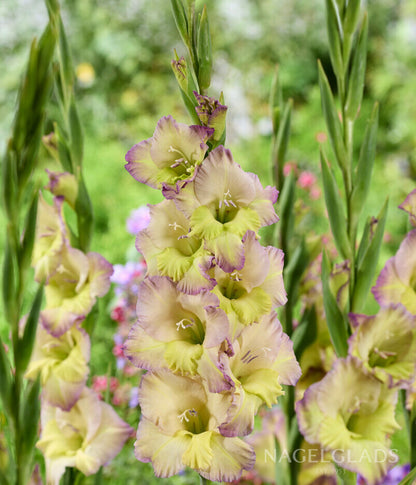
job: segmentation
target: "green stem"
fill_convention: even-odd
[[[342,483],[344,485],[356,485],[357,481],[356,473],[354,473],[344,469],[342,469],[342,473],[343,472],[341,475]]]

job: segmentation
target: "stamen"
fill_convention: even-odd
[[[173,228],[174,232],[175,231],[178,229],[183,229],[181,230],[185,231],[185,229],[175,221],[176,222],[168,224],[168,226]]]
[[[182,423],[185,419],[185,422],[189,422],[189,418],[188,418],[187,414],[190,416],[197,416],[198,412],[194,409],[187,409],[181,414],[177,416]]]
[[[227,207],[234,206],[232,207],[237,208],[237,206],[232,199],[232,196],[229,189],[224,193],[224,197],[223,199],[219,201],[219,208],[220,210],[223,204]]]
[[[381,351],[376,347],[372,350],[383,359],[387,359],[388,357],[392,357],[397,355],[397,353],[392,351]]]
[[[190,162],[187,158],[183,152],[171,146],[170,146],[168,150],[168,152],[172,153],[176,153],[180,155],[180,157],[176,159],[172,165],[170,165],[171,168],[175,168],[181,165],[184,165],[184,167],[189,174],[192,170],[192,168],[186,166],[190,166]]]
[[[180,321],[176,323],[177,329],[178,332],[181,328],[184,329],[188,328],[194,325],[194,323],[195,323],[193,319],[189,319],[185,318]],[[190,322],[187,324],[183,323],[185,322]]]
[[[361,402],[358,396],[356,396],[355,395],[354,400],[352,407],[348,409],[348,413],[353,414],[354,414],[359,411],[360,406]]]
[[[239,282],[240,282],[242,278],[240,274],[236,271],[235,271],[229,275],[232,277],[234,281]]]

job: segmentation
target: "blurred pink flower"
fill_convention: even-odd
[[[122,357],[124,356],[123,349],[123,345],[117,344],[113,347],[113,354],[117,357]]]
[[[326,141],[327,140],[327,136],[325,132],[317,132],[315,136],[315,139],[320,143],[322,143]]]
[[[118,306],[111,311],[111,319],[119,323],[124,323],[126,319],[125,316],[125,312],[123,308],[124,307]]]
[[[298,186],[304,189],[309,189],[313,187],[317,180],[316,175],[309,171],[302,171],[299,176],[298,181]]]
[[[316,200],[320,199],[322,194],[320,188],[316,186],[314,187],[312,187],[310,191],[310,196],[312,200]]]
[[[107,376],[94,376],[92,380],[92,386],[93,390],[97,393],[101,393],[107,389]]]
[[[297,164],[291,160],[284,165],[283,172],[285,176],[288,176],[292,170],[296,173],[297,171]]]

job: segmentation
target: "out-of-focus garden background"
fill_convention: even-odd
[[[175,47],[180,55],[185,53],[175,27],[168,0],[62,0],[63,16],[77,72],[76,96],[85,132],[84,172],[95,211],[93,250],[100,252],[113,264],[122,264],[135,257],[134,238],[126,229],[126,220],[132,210],[144,204],[159,202],[159,193],[134,181],[124,169],[124,154],[133,144],[151,136],[159,118],[170,113],[179,121],[189,123],[170,65]],[[295,107],[288,158],[299,173],[297,211],[307,214],[302,223],[304,231],[321,235],[328,231],[319,184],[319,143],[325,139],[318,84],[316,59],[320,58],[326,70],[330,72],[323,0],[207,0],[214,52],[214,77],[209,95],[218,97],[222,90],[228,107],[227,145],[243,168],[257,172],[264,182],[270,182],[270,147],[271,125],[268,107],[269,91],[276,63],[280,65],[279,72],[285,98],[293,97]],[[416,185],[416,4],[414,0],[369,0],[370,38],[365,98],[360,119],[363,128],[375,100],[380,101],[380,125],[373,187],[370,199],[371,216],[377,214],[386,196],[390,195],[390,210],[380,264],[395,252],[406,231],[407,216],[396,208]],[[39,36],[47,22],[46,10],[41,0],[1,0],[0,5],[0,149],[3,153],[12,122],[16,95],[33,36]],[[92,375],[116,374],[116,358],[113,354],[113,337],[117,324],[110,319],[111,294],[103,303],[99,326],[96,331],[92,361]],[[155,483],[151,466],[135,464],[131,448],[116,459],[117,481],[128,483]],[[193,483],[195,476],[173,478],[170,483]],[[51,159],[42,150],[43,164],[51,169]],[[140,475],[132,471],[131,466],[140,467]]]

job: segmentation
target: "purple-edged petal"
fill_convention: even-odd
[[[387,306],[390,304],[395,304],[402,303],[410,313],[416,314],[416,293],[415,289],[416,273],[416,229],[408,234],[401,244],[399,249],[395,256],[389,259],[380,274],[375,285],[372,289],[373,294],[381,306]]]
[[[212,138],[217,142],[221,139],[225,129],[227,106],[222,105],[219,101],[214,98],[202,95],[194,91],[194,94],[198,102],[198,104],[195,109],[198,116],[202,124],[206,126],[211,127],[215,130]]]
[[[164,358],[166,343],[155,339],[146,333],[144,329],[137,323],[131,328],[127,339],[124,344],[123,350],[124,354],[132,363],[136,367],[148,370],[168,369],[168,366]]]
[[[198,171],[194,184],[195,195],[201,205],[205,205],[209,206],[213,205],[218,206],[219,202],[226,200],[229,205],[232,201],[236,206],[247,206],[255,197],[255,190],[250,175],[242,170],[240,166],[234,161],[230,150],[226,149],[222,146],[219,146],[210,153]],[[225,196],[228,192],[230,194]]]
[[[271,246],[265,248],[268,254],[269,260],[270,262],[269,271],[262,285],[261,284],[262,289],[272,296],[272,302],[274,306],[283,306],[287,301],[287,295],[284,287],[283,276],[284,253],[280,250]]]
[[[206,381],[209,391],[212,392],[217,393],[230,390],[233,386],[231,378],[224,375],[224,371],[220,363],[220,354],[224,354],[222,350],[217,348],[205,348],[203,353],[198,362],[198,374]]]
[[[110,279],[113,272],[113,266],[102,256],[99,253],[91,252],[87,254],[89,269],[88,279],[90,283],[90,294],[92,298],[102,297],[109,291],[111,283]]]
[[[45,288],[46,302],[46,308],[41,313],[40,318],[43,325],[53,336],[60,336],[77,321],[82,321],[90,311],[96,301],[97,297],[103,296],[108,290],[110,286],[110,277],[113,271],[112,266],[103,257],[96,253],[85,254],[78,250],[70,247],[64,246],[62,250],[62,257],[61,262],[55,274],[50,278],[49,283]]]
[[[68,231],[63,218],[63,197],[55,197],[53,201],[53,206],[48,205],[41,194],[39,197],[36,228],[35,240],[32,257],[32,265],[35,269],[35,279],[38,281],[44,281],[47,283],[49,279],[57,270],[62,258],[62,248],[68,241],[67,237]]]
[[[296,410],[300,431],[308,442],[320,444],[325,450],[330,451],[335,461],[344,468],[362,474],[371,485],[381,479],[393,463],[390,459],[393,455],[389,449],[389,437],[399,427],[394,418],[397,393],[393,390],[388,390],[381,382],[366,371],[357,359],[350,358],[338,360],[331,371],[319,382],[312,385],[306,391],[303,399],[297,403]],[[381,461],[380,455],[376,455],[377,451],[383,453]]]
[[[219,302],[216,296],[208,292],[202,292],[197,295],[191,295],[180,292],[174,283],[167,278],[158,277],[144,279],[139,288],[138,322],[131,330],[125,345],[125,353],[134,365],[150,370],[169,369],[173,372],[185,375],[196,375],[199,367],[210,362],[200,363],[201,359],[207,357],[205,350],[212,350],[212,356],[218,355],[221,346],[230,336],[229,324],[226,314],[217,307]],[[210,389],[219,388],[223,389],[227,388],[227,383],[218,384],[218,379],[225,380],[220,370],[213,368],[209,376],[207,366],[205,376]],[[210,377],[215,378],[215,383],[209,381]],[[160,325],[155,325],[155,320]]]
[[[167,276],[180,283],[180,288],[187,293],[195,294],[203,290],[210,290],[216,283],[208,278],[207,271],[212,263],[212,257],[208,251],[204,250],[202,240],[189,236],[189,222],[183,213],[177,209],[173,201],[166,200],[154,206],[150,206],[151,220],[147,228],[138,234],[136,244],[138,250],[144,255],[148,268],[148,276],[158,275]]]
[[[374,373],[376,377],[390,386],[408,387],[413,380],[416,370],[416,317],[407,312],[403,306],[398,305],[382,308],[375,316],[359,316],[360,323],[349,340],[349,353],[361,360],[366,368]]]
[[[74,209],[75,209],[76,200],[78,195],[78,184],[75,175],[67,172],[57,172],[46,170],[49,178],[49,182],[45,189],[49,190],[54,196],[63,197],[66,202]]]
[[[209,480],[221,482],[222,481],[229,482],[240,478],[243,470],[251,470],[254,465],[256,457],[252,447],[239,438],[228,438],[214,433],[210,443],[213,457],[208,471],[200,470],[200,474]]]
[[[226,272],[231,273],[236,270],[241,270],[244,265],[244,250],[241,238],[236,235],[231,233],[227,233],[222,235],[211,241],[206,241],[205,247],[214,254],[218,266]]]
[[[157,180],[158,170],[151,158],[150,151],[152,138],[150,138],[135,145],[128,151],[125,158],[128,163],[125,166],[126,170],[138,181],[147,185],[153,188],[158,188],[159,185]]]
[[[174,283],[167,277],[154,277],[146,278],[139,286],[138,294],[137,315],[140,326],[152,337],[162,342],[168,342],[180,339],[178,328],[175,324],[185,317],[185,313],[183,308],[177,300],[178,292]]]
[[[262,318],[259,324],[254,324],[244,328],[237,340],[233,344],[235,354],[227,361],[223,359],[224,371],[234,380],[236,387],[233,398],[233,404],[229,411],[227,420],[221,427],[222,433],[231,436],[244,435],[251,432],[254,424],[254,416],[261,404],[265,403],[269,407],[277,402],[277,397],[283,394],[281,383],[294,385],[300,377],[301,371],[293,351],[293,345],[288,336],[284,334],[275,313]]]
[[[206,329],[204,342],[204,346],[207,348],[215,347],[221,344],[229,335],[229,322],[226,313],[222,309],[212,306],[205,307]],[[219,305],[218,299],[217,299]]]
[[[182,457],[186,450],[192,438],[187,435],[174,436],[166,433],[146,418],[141,418],[137,432],[137,440],[135,443],[135,455],[138,460],[144,462],[152,462],[156,477],[165,478],[175,475],[182,471],[185,467],[182,461]]]
[[[192,180],[195,169],[202,161],[208,148],[206,142],[213,133],[212,129],[200,126],[190,126],[176,122],[170,115],[160,119],[155,130],[153,137],[136,145],[127,153],[126,158],[127,163],[126,168],[134,178],[154,188],[164,188],[179,191],[188,181]]]
[[[270,260],[268,252],[260,243],[257,239],[255,233],[251,231],[248,231],[243,238],[245,261],[244,266],[239,272],[241,282],[249,293],[253,288],[261,286],[264,282],[270,270]],[[281,263],[283,269],[283,260]]]
[[[67,412],[51,406],[43,402],[41,416],[42,430],[40,439],[36,445],[44,454],[47,465],[47,479],[48,483],[58,484],[66,466],[75,467],[87,476],[96,473],[100,467],[109,462],[119,451],[133,430],[125,423],[109,405],[99,400],[95,392],[85,387],[84,390],[76,404]]]
[[[164,168],[169,167],[179,159],[182,158],[186,160],[190,166],[194,166],[203,160],[205,153],[208,148],[206,142],[212,133],[212,130],[196,125],[190,126],[176,122],[171,116],[167,116],[160,119],[155,130],[152,140],[151,153],[152,159],[159,168]]]
[[[411,192],[408,195],[401,205],[399,205],[399,208],[405,211],[409,214],[409,219],[412,225],[416,227],[416,189]]]
[[[156,473],[161,476],[170,476],[181,470],[183,464],[192,467],[204,476],[221,481],[239,477],[242,469],[252,467],[254,455],[251,447],[237,438],[225,438],[219,434],[218,427],[225,420],[231,401],[230,393],[221,394],[208,392],[200,379],[191,379],[174,375],[167,372],[159,372],[145,375],[142,379],[139,396],[142,413],[141,423],[139,427],[136,444],[136,455],[140,460],[152,462]],[[165,396],[162,401],[160,395]]]
[[[278,306],[286,303],[286,294],[283,282],[283,253],[278,249],[271,247],[265,248],[257,241],[254,232],[248,232],[244,238],[242,244],[244,251],[244,266],[240,269],[227,273],[222,270],[219,265],[212,270],[218,285],[211,290],[220,298],[220,306],[227,314],[234,313],[241,324],[248,325],[257,321],[264,315],[270,313],[274,306]],[[239,330],[234,327],[233,332]]]
[[[272,186],[267,186],[263,188],[261,184],[257,175],[250,173],[255,187],[256,195],[254,200],[249,207],[254,210],[258,213],[261,219],[261,225],[266,226],[278,222],[279,218],[275,212],[273,205],[276,203],[278,196],[278,192],[276,188]]]
[[[79,397],[85,385],[89,371],[88,365],[90,354],[90,341],[87,333],[81,328],[73,327],[60,337],[56,339],[39,325],[37,333],[34,350],[25,375],[26,378],[35,379],[40,375],[43,397],[49,404],[68,410],[72,407]]]

